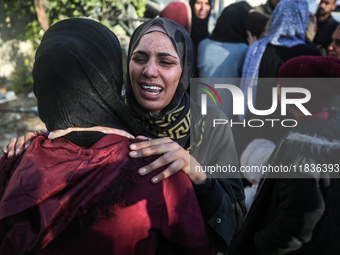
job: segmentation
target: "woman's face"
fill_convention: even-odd
[[[211,7],[208,0],[197,0],[194,5],[194,11],[197,18],[201,19],[205,19],[208,15]]]
[[[181,77],[182,71],[181,63],[178,55],[168,36],[160,32],[154,32],[156,31],[143,35],[137,47],[133,51],[129,65],[129,74],[134,95],[139,105],[152,113],[158,113],[170,103],[175,93]]]

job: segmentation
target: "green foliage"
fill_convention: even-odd
[[[132,3],[134,12],[137,13],[138,17],[143,17],[147,0],[60,0],[43,0],[47,17],[50,26],[59,21],[60,20],[71,17],[86,17],[97,20],[107,26],[112,30],[121,34],[124,29],[122,29],[121,25],[126,25],[125,30],[129,26],[131,32],[131,22],[124,21],[124,24],[118,21],[118,17],[123,18],[133,17],[135,15],[131,15],[131,5]],[[12,18],[19,19],[24,19],[27,23],[24,34],[22,35],[20,39],[30,40],[33,44],[34,51],[36,50],[40,42],[43,35],[43,31],[37,17],[34,0],[4,0],[5,4],[6,18],[7,16],[10,23]],[[12,74],[12,89],[17,93],[30,91],[32,89],[33,81],[32,75],[31,75],[33,59],[28,59],[25,64],[25,67],[20,68]]]
[[[139,17],[143,17],[146,5],[146,0],[75,0],[71,1],[67,0],[43,0],[49,24],[52,25],[60,20],[71,17],[88,17],[99,21],[106,24],[112,29],[117,23],[117,17],[121,15],[121,13],[127,10],[129,5],[133,5],[138,16]],[[18,19],[24,18],[28,20],[24,39],[31,40],[34,44],[35,50],[41,39],[42,35],[41,27],[38,21],[35,9],[34,0],[4,0],[5,3],[6,17],[15,17]],[[127,12],[124,18],[129,18],[129,13]]]
[[[21,93],[29,93],[31,90],[32,92],[33,84],[32,69],[29,67],[25,66],[25,67],[18,68],[12,75],[10,85],[10,89],[14,91],[18,94]]]
[[[144,13],[146,9],[146,0],[131,0],[131,1],[133,4],[135,6],[138,17],[143,17]]]

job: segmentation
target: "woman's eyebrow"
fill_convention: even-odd
[[[136,54],[140,54],[143,55],[148,56],[148,55],[145,51],[139,50],[140,51],[133,52],[132,55]]]
[[[162,56],[160,57],[169,56],[178,60],[178,57],[165,52],[164,52],[157,53],[157,56]]]
[[[158,55],[156,56],[161,57],[171,57],[177,60],[178,60],[178,57],[170,54],[171,53],[164,52],[160,52],[156,54]],[[142,50],[138,50],[138,51],[132,53],[132,55],[139,54],[146,56],[148,56],[150,55],[146,52]]]

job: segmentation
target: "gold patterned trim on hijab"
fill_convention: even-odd
[[[176,122],[180,117],[185,107],[186,106],[182,106],[171,113],[165,116],[159,120],[153,120],[141,119],[142,124],[150,130],[155,136],[160,137],[168,137],[174,140],[178,140],[183,138],[189,135],[191,122],[190,117],[190,109],[184,117],[177,123]],[[160,130],[157,130],[151,126],[155,126],[160,128]],[[175,125],[172,128],[171,125]]]

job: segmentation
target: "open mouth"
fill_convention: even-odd
[[[162,89],[164,88],[158,87],[160,86],[155,86],[141,85],[141,87],[143,90],[145,92],[151,95],[157,95],[164,90]]]

